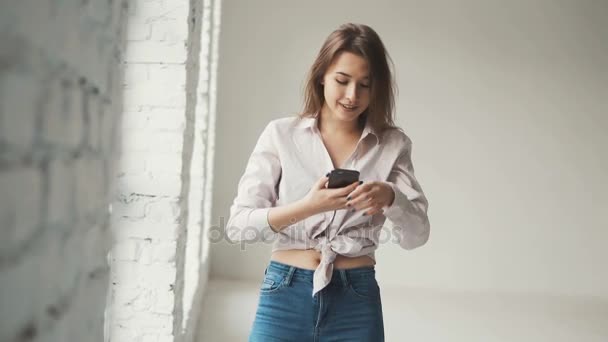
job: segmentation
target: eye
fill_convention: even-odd
[[[342,81],[338,79],[336,79],[336,82],[340,84],[345,85],[349,82],[347,81]]]
[[[365,84],[361,84],[361,87],[364,88],[369,88],[370,86]]]

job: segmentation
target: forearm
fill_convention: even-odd
[[[399,243],[404,249],[410,250],[418,247],[426,243],[430,234],[430,224],[427,214],[428,202],[424,194],[420,191],[414,194],[414,189],[410,191],[410,198],[396,187],[393,183],[391,186],[394,192],[394,197],[392,205],[383,207],[384,214],[393,224],[393,228]]]
[[[292,225],[309,217],[318,213],[316,209],[302,201],[297,201],[292,203],[276,207],[271,208],[268,213],[268,223],[275,232],[278,232],[290,225]]]

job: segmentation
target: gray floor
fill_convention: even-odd
[[[608,301],[589,298],[494,294],[489,293],[460,293],[413,289],[382,288],[382,295],[385,323],[386,341],[455,341],[479,341],[488,342],[499,341],[604,342],[608,341]],[[253,319],[257,303],[258,284],[223,280],[210,280],[205,298],[202,319],[199,334],[199,341],[246,341]]]

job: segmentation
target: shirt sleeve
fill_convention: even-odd
[[[270,122],[260,135],[246,166],[245,170],[238,184],[237,194],[230,208],[230,216],[226,228],[227,239],[233,242],[240,241],[252,242],[261,241],[270,234],[276,234],[268,222],[268,213],[271,207],[275,206],[277,198],[276,186],[280,178],[281,172],[281,166],[276,147],[273,141],[273,122]]]
[[[400,246],[405,249],[410,250],[423,245],[428,241],[430,233],[430,224],[427,214],[428,206],[428,202],[419,184],[414,175],[414,169],[411,159],[412,141],[407,137],[405,147],[401,152],[392,168],[386,183],[391,186],[395,194],[393,203],[389,206],[382,207],[383,213],[394,225],[393,231]]]

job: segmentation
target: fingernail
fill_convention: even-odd
[[[352,207],[351,212],[355,212],[356,210],[357,209],[353,208]]]
[[[350,207],[352,205],[349,203],[347,203],[347,206]]]
[[[359,181],[359,185],[363,183],[363,181]]]
[[[351,198],[349,195],[347,198],[347,200],[348,202]]]
[[[330,174],[331,173],[328,173],[324,176],[328,177]]]
[[[366,213],[363,213],[362,216],[366,216]]]

